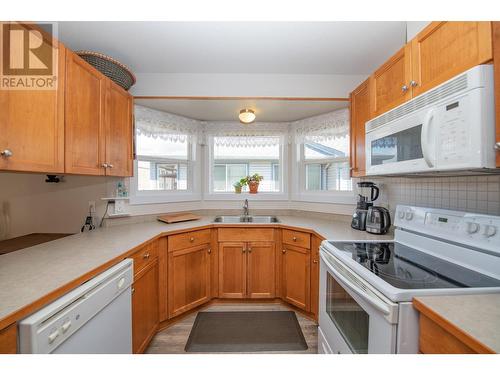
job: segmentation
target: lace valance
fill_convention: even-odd
[[[324,142],[348,136],[349,130],[349,111],[347,108],[312,117],[294,122],[293,122],[291,126],[294,137],[294,141],[297,143],[314,142]]]

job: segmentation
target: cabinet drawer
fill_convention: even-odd
[[[202,230],[183,233],[182,234],[172,235],[168,237],[168,251],[171,252],[177,250],[204,244],[210,243],[211,238],[211,234],[210,229],[205,229],[207,230]]]
[[[286,244],[297,246],[305,248],[310,249],[310,235],[311,234],[302,232],[290,230],[283,230],[282,241]]]
[[[219,228],[218,231],[218,242],[238,242],[261,241],[274,241],[274,229],[270,228]]]
[[[155,241],[143,247],[138,251],[131,256],[133,260],[134,264],[134,275],[136,275],[145,267],[149,264],[153,262],[158,256],[158,243],[159,242]]]

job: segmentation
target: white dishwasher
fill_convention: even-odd
[[[112,267],[35,313],[23,320],[19,324],[19,344],[21,353],[94,354],[132,353],[131,285],[133,280],[132,259],[127,259]]]

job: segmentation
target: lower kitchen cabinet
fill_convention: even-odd
[[[211,249],[209,244],[206,244],[179,250],[168,252],[168,317],[171,318],[189,310],[210,300],[211,296],[210,279],[211,281]]]
[[[256,241],[254,242],[221,242],[219,245],[219,298],[275,298],[275,247],[274,242],[266,242]]]
[[[0,331],[0,354],[17,354],[17,327],[16,322],[8,327]]]
[[[284,244],[282,250],[282,298],[287,302],[305,311],[310,311],[310,287],[311,283],[310,262],[310,250],[303,248]]]
[[[132,300],[132,317],[133,321],[132,334],[132,339],[133,353],[139,353],[143,352],[156,332],[159,321],[158,303],[159,299],[159,292],[158,271],[159,267],[158,262],[158,258],[155,258],[146,266],[136,273],[134,277]]]

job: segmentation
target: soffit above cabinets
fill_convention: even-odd
[[[92,50],[107,54],[127,65],[136,73],[156,73],[265,74],[315,74],[368,75],[404,44],[406,35],[406,22],[58,22],[58,38],[74,50]]]
[[[249,108],[255,111],[258,122],[290,122],[334,111],[340,109],[348,107],[348,101],[308,100],[282,100],[260,99],[213,99],[209,100],[183,99],[135,99],[135,104],[201,121],[238,121],[238,115],[241,109],[245,108]]]

